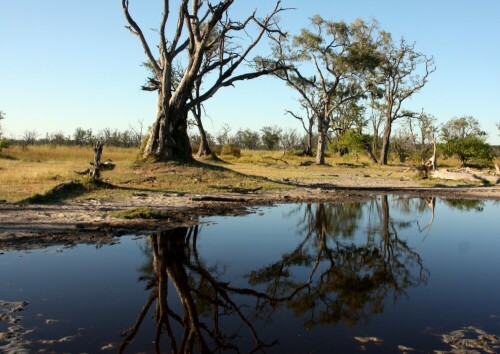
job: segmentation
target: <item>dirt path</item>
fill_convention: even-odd
[[[105,200],[87,199],[47,205],[22,205],[0,204],[0,250],[15,249],[17,244],[21,243],[28,248],[30,244],[35,248],[53,244],[69,244],[77,242],[113,242],[113,235],[147,233],[162,227],[171,227],[197,224],[202,216],[223,215],[237,215],[247,213],[249,207],[281,203],[304,202],[320,202],[368,199],[377,194],[403,194],[424,197],[437,196],[457,198],[492,199],[500,200],[500,186],[420,187],[410,180],[404,181],[354,175],[336,176],[335,181],[321,179],[305,181],[289,181],[298,187],[291,190],[249,194],[225,193],[214,195],[148,193],[136,195],[131,198],[114,198]],[[108,217],[108,212],[136,207],[148,207],[160,209],[166,213],[165,220],[125,220]]]

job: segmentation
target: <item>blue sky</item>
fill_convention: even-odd
[[[8,115],[2,125],[8,135],[19,136],[23,131],[35,129],[40,135],[61,130],[69,134],[77,127],[90,128],[97,131],[106,127],[125,129],[141,120],[147,125],[153,121],[155,114],[155,94],[140,91],[146,73],[140,65],[145,58],[138,42],[126,29],[119,0],[0,0],[0,109]],[[437,70],[430,78],[428,85],[407,104],[405,108],[425,111],[437,117],[441,123],[458,116],[471,115],[479,119],[482,128],[489,132],[489,143],[500,144],[495,122],[500,122],[500,90],[498,82],[500,78],[500,28],[498,20],[500,0],[454,1],[359,0],[355,1],[283,0],[283,6],[296,8],[281,15],[281,26],[293,35],[309,24],[309,18],[318,13],[325,19],[351,21],[358,17],[378,20],[382,29],[391,32],[396,39],[402,36],[409,42],[416,42],[416,49],[435,58]],[[252,82],[239,83],[235,88],[222,89],[206,106],[209,117],[205,125],[209,131],[217,131],[225,122],[235,130],[247,127],[257,130],[266,125],[276,125],[300,129],[299,123],[284,114],[284,110],[296,108],[294,92],[275,79],[261,78]],[[158,27],[159,0],[130,0],[133,13],[144,29]],[[263,15],[272,3],[268,0],[237,0],[238,14],[243,17],[248,9],[257,8]],[[150,37],[154,38],[154,31],[148,31]]]

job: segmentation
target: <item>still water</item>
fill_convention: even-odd
[[[486,353],[499,352],[500,316],[500,207],[499,202],[389,196],[379,196],[367,202],[302,204],[290,204],[261,209],[247,216],[204,219],[203,225],[159,231],[148,235],[123,236],[113,246],[82,245],[10,252],[2,251],[0,257],[0,352],[104,352],[223,352],[316,353],[419,353],[448,352],[460,348]]]

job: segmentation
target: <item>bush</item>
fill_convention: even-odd
[[[9,148],[10,144],[10,142],[2,139],[0,139],[0,152],[5,148]]]
[[[221,154],[222,155],[230,155],[235,157],[238,158],[241,156],[241,149],[235,144],[227,144],[223,146],[222,145]]]

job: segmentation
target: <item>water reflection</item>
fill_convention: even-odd
[[[235,342],[245,328],[254,341],[253,352],[273,345],[277,342],[267,343],[261,340],[248,315],[242,310],[243,304],[235,301],[235,296],[244,295],[256,300],[254,317],[257,315],[260,301],[272,304],[277,300],[265,293],[261,293],[250,288],[236,288],[218,278],[224,273],[218,266],[207,267],[200,258],[197,249],[197,240],[200,230],[197,226],[189,228],[179,228],[155,233],[149,236],[151,259],[150,267],[143,267],[144,275],[142,279],[146,280],[151,291],[150,296],[141,310],[134,325],[125,332],[125,337],[118,352],[122,353],[135,336],[150,307],[154,304],[154,316],[156,324],[156,332],[154,339],[156,353],[161,351],[160,344],[162,336],[167,335],[171,353],[183,353],[192,352],[195,347],[202,353],[208,353],[216,351],[239,351]],[[231,316],[238,318],[240,323],[229,327],[223,325],[224,319]],[[174,290],[181,304],[180,308],[172,304],[175,300],[168,296],[168,292]],[[175,334],[179,331],[174,327],[180,327],[182,333],[179,339]]]
[[[427,281],[428,273],[419,254],[410,248],[406,242],[398,237],[398,228],[406,226],[407,222],[396,222],[391,218],[387,196],[383,196],[380,201],[374,201],[368,210],[370,223],[365,238],[352,240],[355,230],[363,226],[357,221],[363,217],[364,207],[359,203],[319,204],[303,206],[304,217],[298,225],[303,232],[303,239],[294,250],[283,255],[281,259],[261,269],[250,272],[249,280],[252,285],[266,285],[266,292],[275,296],[288,297],[287,306],[297,315],[306,318],[305,324],[309,329],[319,324],[331,324],[342,322],[347,325],[353,325],[361,320],[368,320],[373,314],[382,313],[384,306],[384,299],[390,295],[396,300],[409,287],[415,287]]]
[[[198,251],[197,243],[201,230],[199,226],[161,231],[148,236],[149,261],[142,269],[141,279],[146,281],[150,293],[135,322],[125,333],[119,352],[122,353],[133,340],[148,313],[153,312],[156,328],[153,338],[156,352],[162,352],[161,343],[167,342],[171,353],[227,351],[239,352],[242,342],[247,352],[262,351],[277,344],[277,338],[266,338],[265,325],[277,311],[286,308],[303,322],[309,329],[321,324],[333,324],[341,322],[349,326],[369,319],[374,315],[383,312],[385,300],[396,301],[408,288],[427,283],[429,275],[421,257],[398,233],[416,221],[412,219],[415,210],[432,209],[431,221],[420,230],[428,230],[433,223],[435,203],[434,198],[410,201],[402,199],[390,204],[386,195],[367,204],[363,203],[313,204],[301,205],[289,215],[300,215],[297,230],[301,236],[299,242],[288,252],[265,266],[248,271],[245,275],[246,287],[233,286],[224,277],[224,267],[219,264],[208,266]],[[406,214],[411,218],[392,218],[390,205],[394,205],[402,216]],[[362,218],[369,220],[367,224],[359,223]]]

